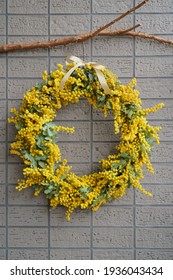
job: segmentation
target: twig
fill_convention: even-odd
[[[102,31],[106,29],[112,25],[116,22],[120,20],[128,15],[138,9],[149,1],[150,0],[144,0],[144,1],[140,3],[136,6],[124,13],[116,18],[110,22],[100,27],[100,28],[93,32],[94,37],[95,36],[101,32]]]
[[[128,33],[133,30],[141,26],[141,24],[138,24],[128,29],[124,29],[114,30],[112,31],[116,34],[114,35],[124,35],[122,34],[126,35],[126,33]],[[104,30],[102,31],[97,35],[107,35],[107,32],[111,31],[109,30]],[[105,31],[105,34],[104,33]],[[111,33],[112,35],[112,32]]]
[[[119,30],[104,30],[97,35],[108,36],[117,36],[122,35],[122,36],[124,35],[138,37],[146,39],[149,39],[154,40],[159,42],[164,43],[171,45],[173,45],[173,41],[166,39],[150,34],[148,34],[140,32],[136,32],[132,31],[129,28],[128,32],[127,30],[124,30],[124,32],[119,33]]]

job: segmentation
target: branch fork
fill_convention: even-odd
[[[65,38],[47,41],[29,42],[18,43],[8,44],[1,44],[0,47],[0,53],[3,53],[27,50],[42,48],[50,48],[61,45],[66,45],[72,43],[82,42],[95,37],[99,35],[104,36],[125,36],[123,35],[129,36],[138,37],[146,39],[149,39],[157,41],[161,43],[165,43],[173,46],[173,41],[167,39],[161,38],[157,36],[134,31],[134,30],[140,26],[140,24],[138,24],[130,28],[127,29],[111,30],[106,29],[111,26],[115,23],[141,7],[149,1],[150,0],[144,0],[144,1],[138,4],[138,5],[127,11],[110,22],[101,26],[101,27],[94,31]]]

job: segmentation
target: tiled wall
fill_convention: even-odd
[[[0,259],[173,259],[173,105],[173,47],[152,41],[127,37],[97,37],[91,41],[63,46],[48,50],[37,50],[4,54],[0,54]],[[13,141],[16,132],[13,126],[7,123],[7,118],[11,107],[20,105],[25,90],[39,82],[43,70],[53,70],[57,63],[64,63],[65,58],[69,53],[85,59],[101,62],[118,75],[122,83],[128,82],[133,76],[137,77],[143,103],[146,107],[163,101],[166,105],[161,111],[149,117],[152,124],[162,125],[163,129],[160,133],[161,145],[155,148],[152,155],[152,161],[155,168],[155,175],[146,174],[143,185],[154,194],[154,198],[149,198],[137,191],[130,189],[125,197],[119,200],[102,206],[98,212],[94,213],[90,211],[77,211],[73,214],[70,222],[65,221],[64,208],[57,208],[54,212],[50,210],[44,197],[34,198],[32,188],[19,193],[15,189],[17,179],[21,177],[22,164],[17,157],[9,155],[9,143]],[[4,43],[53,39],[89,31],[109,21],[139,2],[138,0],[85,0],[0,0],[0,42]],[[97,162],[102,158],[107,156],[113,149],[117,139],[113,132],[113,123],[110,116],[106,119],[98,112],[89,106],[86,100],[81,100],[78,104],[62,109],[55,120],[60,123],[66,123],[76,127],[76,133],[72,136],[64,136],[59,140],[61,149],[63,154],[73,166],[73,170],[78,174],[83,174],[91,171],[98,166]],[[141,23],[141,31],[153,33],[173,40],[173,0],[150,0],[150,2],[139,10],[117,23],[116,28],[130,27],[136,23]]]

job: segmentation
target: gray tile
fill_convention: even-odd
[[[48,18],[45,14],[44,16],[40,15],[23,15],[17,16],[19,15],[9,15],[8,18],[8,34],[11,35],[30,35],[34,36],[43,35],[48,35]]]
[[[5,204],[5,195],[6,197],[5,191],[6,193],[5,185],[2,185],[1,183],[0,188],[0,204],[3,205]]]
[[[94,249],[93,252],[93,259],[96,260],[133,260],[133,250],[128,250],[112,249]]]
[[[48,211],[47,207],[35,207],[17,206],[10,206],[8,209],[8,225],[11,226],[48,226]]]
[[[55,0],[51,0],[50,3],[50,12],[52,13],[61,14],[67,14],[80,13],[78,14],[84,13],[88,13],[90,12],[90,8],[91,2],[90,0],[73,0],[73,2],[71,6],[68,1]]]
[[[50,226],[65,226],[68,228],[71,226],[79,226],[81,227],[86,226],[90,226],[90,214],[91,214],[89,210],[82,210],[78,209],[74,211],[71,215],[71,217],[70,221],[68,221],[65,219],[65,215],[66,209],[63,207],[58,207],[56,208],[51,210],[50,213]]]
[[[33,2],[22,0],[8,0],[8,12],[11,14],[43,14],[47,14],[48,10],[48,0],[34,1]]]
[[[0,246],[1,248],[5,248],[6,246],[6,229],[4,228],[0,228]]]
[[[136,247],[139,248],[150,248],[148,249],[157,248],[163,249],[165,248],[169,248],[169,249],[173,248],[173,241],[172,228],[169,228],[166,227],[162,228],[140,228],[136,230]]]
[[[58,247],[62,248],[66,247],[71,248],[76,248],[81,247],[88,248],[90,245],[90,232],[89,228],[79,228],[71,227],[73,228],[68,228],[68,230],[65,228],[51,228],[50,236],[51,238],[51,247]]]
[[[8,233],[8,243],[9,247],[21,247],[19,248],[26,247],[30,248],[32,247],[43,248],[48,246],[48,229],[44,228],[9,228]]]
[[[137,259],[140,260],[172,260],[173,258],[173,251],[171,250],[160,250],[142,249],[138,249],[136,253],[137,253]]]
[[[47,205],[48,203],[48,201],[42,194],[36,197],[35,195],[34,197],[34,190],[30,188],[25,190],[21,191],[16,190],[16,185],[9,185],[8,188],[8,201],[10,205],[17,205],[15,204],[22,205],[34,205],[32,206],[41,205]]]
[[[58,34],[65,35],[70,35],[84,33],[89,31],[90,25],[90,16],[88,15],[59,15],[58,17],[55,15],[51,15],[50,18],[50,34],[53,35],[60,35]]]
[[[104,227],[111,226],[133,226],[133,208],[131,207],[109,206],[105,205],[104,207],[100,207],[100,208],[98,211],[93,213],[93,225],[96,226],[100,226]]]
[[[43,71],[48,69],[48,62],[47,58],[9,58],[8,61],[8,65],[9,65],[8,69],[8,73],[9,77],[14,78],[28,78],[28,77],[32,78],[39,77],[41,76]],[[35,81],[33,85],[34,87],[35,83]]]
[[[0,260],[6,260],[6,250],[0,249]]]
[[[122,228],[124,227],[118,228],[109,228],[103,227],[101,228],[94,228],[93,231],[93,247],[96,248],[102,247],[107,248],[118,248],[116,249],[123,248],[128,248],[128,249],[133,247],[133,230],[130,228]]]
[[[90,251],[87,249],[51,249],[50,252],[50,259],[53,260],[86,260],[90,259]]]
[[[8,259],[11,260],[47,260],[48,258],[48,250],[46,249],[25,249],[19,248],[21,249],[9,249],[8,252]]]

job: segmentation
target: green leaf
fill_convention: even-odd
[[[151,148],[154,146],[154,139],[152,137],[151,135],[151,137],[146,139],[147,143],[149,144]]]
[[[127,153],[121,153],[120,156],[121,158],[128,159],[132,157]]]
[[[127,114],[129,118],[131,118],[133,114],[133,111],[132,110],[128,110],[128,114]]]
[[[106,95],[102,95],[104,96],[98,94],[96,95],[97,97],[97,106],[100,107],[104,106],[106,103],[106,97],[107,99]]]
[[[44,191],[45,194],[49,194],[54,190],[54,186],[50,184],[49,186],[48,184],[48,189],[47,187]]]
[[[43,169],[45,168],[45,163],[42,161],[38,161],[38,165]]]
[[[49,80],[47,81],[52,80],[51,75],[52,71],[51,70],[50,74],[47,75],[47,80]]]
[[[41,90],[43,85],[43,83],[36,83],[36,88],[39,90]]]
[[[40,185],[36,184],[32,185],[32,186],[34,189],[36,191],[40,189]]]
[[[65,174],[61,176],[60,179],[61,180],[63,180],[67,178],[67,174]]]
[[[41,109],[39,109],[37,105],[33,105],[33,108],[36,112],[43,113]]]
[[[141,146],[140,144],[141,150],[142,152],[146,152],[146,147],[145,146],[141,144]]]
[[[128,183],[127,188],[129,188],[131,187],[131,183],[129,179],[127,183],[127,185]]]
[[[97,94],[97,100],[103,102],[105,102],[106,98],[106,95],[101,95]]]
[[[108,110],[112,110],[113,108],[112,104],[109,100],[107,104]]]
[[[124,167],[127,165],[127,161],[123,159],[120,160],[120,164],[123,168]]]
[[[37,141],[36,146],[37,144],[38,148],[43,149],[44,148],[43,139],[44,141],[44,137],[41,133],[40,135],[38,135],[36,139]]]
[[[95,73],[90,72],[88,73],[88,77],[91,85],[91,83],[93,83],[95,79],[94,74]]]
[[[44,189],[44,194],[49,194],[53,191],[50,189],[46,189],[45,191]]]
[[[82,194],[86,194],[90,192],[88,191],[90,191],[88,187],[82,187],[81,186],[80,191]]]
[[[52,122],[48,122],[43,125],[43,130],[47,130],[45,129],[50,128],[57,126]]]
[[[82,195],[81,198],[84,199],[85,199],[87,194],[89,193],[90,189],[87,187],[82,187],[81,186],[80,191]]]
[[[34,168],[37,166],[37,162],[33,156],[27,151],[25,151],[27,150],[23,151],[23,153],[26,159],[30,161],[31,163],[31,167]]]
[[[120,166],[120,162],[114,162],[113,164],[112,162],[111,169],[116,169]]]
[[[48,136],[51,137],[52,137],[56,135],[56,132],[48,128],[47,131]]]
[[[134,178],[134,179],[140,175],[141,173],[139,170],[137,171],[132,171],[132,178]]]
[[[51,184],[48,183],[43,182],[40,184],[47,187]]]
[[[53,127],[55,127],[55,124],[51,122],[44,124],[42,128],[43,129],[43,133],[42,134],[47,137],[51,137],[52,140],[52,136],[53,138],[56,134],[56,131],[52,130]],[[50,139],[46,139],[49,140],[50,140]]]
[[[52,139],[51,137],[47,137],[47,135],[44,139],[48,141]]]
[[[22,129],[23,127],[23,123],[21,122],[17,122],[19,123],[15,124],[15,128],[18,130]]]
[[[35,156],[35,159],[38,161],[42,160],[45,161],[48,157],[48,155],[44,154],[46,155],[39,155]]]
[[[92,206],[95,207],[100,201],[106,197],[106,194],[100,194],[98,198],[92,203]]]

